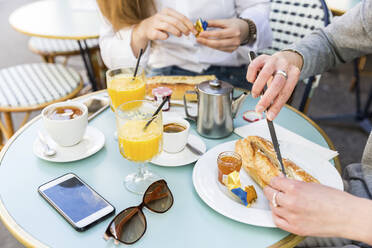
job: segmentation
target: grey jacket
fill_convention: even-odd
[[[305,38],[299,42],[288,47],[290,49],[296,50],[303,56],[304,62],[301,74],[301,79],[324,72],[338,64],[347,62],[366,54],[372,54],[372,0],[363,0],[358,5],[340,17],[335,18],[334,22],[322,30],[318,30]],[[357,196],[372,199],[372,133],[371,133],[364,151],[361,163],[351,164],[345,168],[343,177],[345,181],[345,189],[349,192]],[[345,247],[368,247],[364,244],[354,243],[354,245],[343,246]],[[311,239],[304,243],[302,247],[314,246]],[[342,246],[343,242],[330,242],[336,246]],[[322,246],[323,242],[318,239],[315,246]]]
[[[304,78],[321,73],[341,63],[344,63],[365,54],[372,54],[372,0],[364,0],[342,16],[335,19],[334,22],[322,30],[318,30],[297,43],[290,46],[289,48],[297,51],[303,56],[304,62],[300,78]],[[372,133],[368,141],[363,155],[362,164],[353,164],[348,166],[344,173],[344,178],[349,182],[346,186],[347,190],[356,195],[372,199]]]

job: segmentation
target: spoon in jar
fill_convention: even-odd
[[[160,111],[164,105],[169,99],[168,98],[170,97],[165,97],[162,102],[158,107],[154,113],[153,113],[152,117],[146,124],[143,129],[143,131],[146,131],[147,128],[156,117],[157,115]]]

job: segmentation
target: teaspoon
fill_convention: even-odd
[[[41,145],[42,143],[43,149],[43,153],[44,155],[49,157],[54,155],[56,154],[56,150],[55,150],[49,146],[44,136],[40,130],[38,133],[38,134]]]

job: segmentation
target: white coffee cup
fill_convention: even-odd
[[[48,134],[55,142],[61,146],[73,146],[81,141],[85,133],[87,127],[88,121],[88,110],[86,106],[82,103],[70,101],[66,101],[68,102],[63,102],[52,104],[43,109],[41,114],[44,122],[44,127]],[[68,106],[79,108],[83,113],[72,119],[65,120],[61,120],[51,119],[50,115],[52,111],[59,107],[64,107],[63,106],[70,107]]]
[[[169,153],[177,153],[181,151],[185,148],[188,138],[190,126],[189,122],[180,117],[175,117],[171,118],[167,118],[163,120],[163,124],[164,126],[171,123],[174,123],[182,126],[186,129],[180,132],[172,133],[163,132],[163,150]]]

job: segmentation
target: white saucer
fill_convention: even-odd
[[[48,144],[51,148],[56,150],[56,154],[53,156],[45,156],[42,152],[42,145],[38,137],[33,144],[33,151],[35,155],[44,160],[55,162],[70,162],[83,159],[92,155],[100,150],[104,146],[105,142],[105,137],[103,133],[98,129],[91,126],[88,126],[85,134],[83,138],[79,143],[75,145],[70,147],[66,147],[60,146],[56,143],[44,132],[45,139],[47,140]]]
[[[168,153],[164,151],[161,154],[151,161],[151,163],[162,166],[171,167],[176,167],[186,165],[192,163],[196,161],[201,157],[191,152],[186,146],[181,152],[177,153]],[[199,137],[195,135],[190,134],[188,138],[188,143],[189,143],[199,150],[204,153],[206,152],[206,146],[202,139]]]

